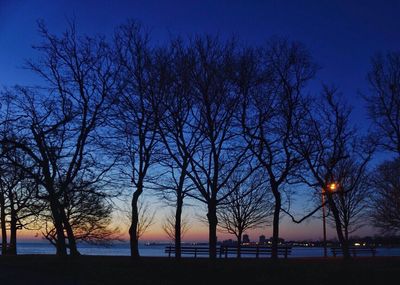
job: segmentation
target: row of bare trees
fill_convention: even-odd
[[[397,195],[399,183],[390,183],[384,173],[388,169],[383,166],[372,176],[368,167],[375,150],[380,147],[399,153],[400,130],[399,107],[400,63],[398,54],[375,58],[369,80],[373,91],[366,97],[376,136],[362,136],[351,120],[352,110],[333,87],[323,86],[321,93],[313,97],[310,85],[319,69],[308,51],[301,43],[275,38],[258,48],[243,46],[232,40],[223,41],[216,37],[200,36],[187,40],[177,38],[163,45],[154,44],[150,36],[137,22],[130,21],[117,29],[111,42],[101,37],[79,37],[73,22],[62,36],[51,35],[43,23],[38,24],[43,42],[34,48],[40,53],[36,60],[28,61],[26,67],[39,76],[38,86],[17,86],[3,91],[1,105],[1,131],[0,200],[3,253],[9,250],[16,254],[16,228],[29,227],[38,229],[56,247],[58,255],[79,255],[76,241],[99,242],[116,238],[116,229],[112,229],[113,198],[131,192],[129,229],[131,257],[139,258],[139,238],[143,230],[139,199],[145,192],[162,197],[174,210],[173,216],[167,219],[164,228],[175,241],[176,257],[181,258],[181,237],[187,229],[183,211],[189,199],[205,206],[209,233],[210,258],[216,258],[218,227],[236,236],[239,247],[244,231],[272,224],[272,258],[278,258],[279,229],[281,214],[287,214],[297,224],[312,216],[327,205],[345,257],[350,257],[348,246],[349,235],[362,225],[367,209],[371,209],[375,223],[379,228],[398,229],[398,214],[387,224],[386,211],[399,206],[381,202],[389,195]],[[295,188],[304,197],[315,198],[315,207],[298,219],[291,212],[289,195]],[[334,181],[341,186],[335,193],[328,191],[327,186]],[[371,195],[375,199],[374,207],[365,207]],[[325,205],[321,204],[321,190],[326,198]],[[8,223],[11,234],[9,242],[7,238]],[[395,171],[395,163],[386,165]],[[372,188],[379,194],[370,195]]]

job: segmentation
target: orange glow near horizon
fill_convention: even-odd
[[[306,240],[322,240],[322,232],[320,228],[320,223],[319,219],[311,219],[299,224],[292,223],[287,217],[282,217],[280,225],[280,236],[286,240],[295,240],[299,241]],[[201,222],[193,221],[188,231],[182,239],[185,242],[208,242],[208,226]],[[171,241],[163,230],[162,227],[161,221],[157,221],[141,238],[141,242],[167,242]],[[44,240],[40,230],[36,231],[30,230],[22,230],[18,232],[18,241],[30,241],[39,242]],[[272,235],[272,226],[261,228],[245,232],[249,235],[251,241],[258,241],[260,235],[263,235],[269,239]],[[123,223],[118,223],[119,219],[115,219],[111,227],[117,227],[120,229],[119,236],[122,240],[129,241],[128,226]],[[230,239],[235,240],[235,236],[218,231],[217,234],[219,241]],[[370,235],[374,233],[374,229],[366,227],[354,234],[361,235]],[[328,227],[328,238],[334,238],[336,235],[334,229]]]
[[[321,238],[321,235],[319,227],[319,220],[312,221],[299,225],[283,220],[280,227],[280,236],[286,240],[316,240]],[[208,242],[208,228],[206,225],[199,223],[194,223],[187,233],[185,235],[183,239],[184,242]],[[156,224],[147,231],[140,239],[143,242],[166,242],[170,241],[160,225]],[[41,231],[34,231],[22,230],[18,232],[18,240],[23,241],[44,241]],[[272,227],[261,228],[245,232],[250,236],[250,241],[258,241],[260,235],[264,235],[268,238],[272,236]],[[129,240],[128,227],[119,225],[120,231],[119,237],[123,240],[127,241]],[[219,241],[230,239],[235,240],[235,236],[219,231],[217,234]],[[334,237],[334,231],[332,231],[331,236]]]

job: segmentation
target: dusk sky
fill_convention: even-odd
[[[115,28],[130,18],[138,20],[151,31],[154,42],[162,42],[175,35],[189,36],[195,34],[209,34],[218,35],[224,38],[235,36],[243,43],[253,45],[261,45],[274,35],[302,42],[310,51],[314,59],[321,68],[309,92],[318,92],[322,83],[335,84],[355,108],[354,121],[365,130],[368,126],[360,94],[368,92],[366,77],[370,64],[370,58],[376,53],[396,50],[400,50],[400,1],[391,0],[379,1],[330,1],[326,0],[304,1],[263,1],[249,0],[245,1],[189,0],[184,1],[172,0],[168,1],[140,0],[123,1],[89,0],[84,1],[68,0],[51,1],[39,0],[0,0],[0,86],[11,86],[15,84],[34,84],[36,79],[30,72],[22,68],[25,59],[36,56],[31,48],[32,44],[39,43],[36,21],[43,18],[52,33],[60,33],[66,28],[67,20],[75,17],[79,34],[103,34],[111,36]],[[320,238],[322,234],[321,220],[314,219],[303,225],[294,225],[285,219],[281,227],[282,237],[286,239]],[[206,226],[197,227],[197,222],[185,238],[189,240],[205,240],[207,237]],[[161,240],[165,238],[159,226],[155,226],[143,239]],[[269,237],[272,231],[269,228],[252,232],[250,238],[255,239],[262,233]],[[363,229],[361,235],[374,233],[369,229]],[[334,232],[330,228],[328,236],[333,238]],[[220,239],[229,237],[222,234]]]

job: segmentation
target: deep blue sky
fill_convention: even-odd
[[[276,35],[303,42],[310,50],[317,63],[322,67],[313,86],[323,82],[337,85],[343,93],[356,108],[354,119],[361,127],[366,127],[366,119],[358,92],[367,92],[366,74],[369,68],[370,57],[378,51],[400,50],[400,1],[385,0],[343,1],[324,0],[306,1],[266,1],[249,0],[245,1],[191,0],[172,0],[168,1],[142,0],[121,1],[91,0],[0,0],[0,85],[29,84],[36,82],[29,72],[21,68],[24,58],[35,57],[30,46],[40,41],[37,35],[36,20],[44,19],[50,30],[56,34],[65,30],[67,18],[76,17],[79,32],[90,34],[97,33],[111,35],[115,27],[130,18],[139,20],[152,31],[154,40],[163,41],[171,35],[190,35],[197,33],[219,34],[221,37],[236,36],[245,43],[259,45]]]
[[[223,37],[233,35],[250,44],[261,44],[274,35],[282,36],[303,42],[311,51],[316,61],[322,68],[318,75],[317,82],[324,82],[337,85],[353,105],[358,105],[360,100],[356,99],[358,91],[367,92],[365,76],[369,67],[370,57],[377,51],[400,50],[400,1],[326,1],[322,0],[308,1],[263,1],[249,0],[245,1],[191,0],[182,1],[174,0],[167,1],[143,0],[120,1],[92,0],[60,0],[54,1],[36,0],[0,0],[0,84],[10,85],[31,80],[28,72],[21,69],[24,58],[33,56],[31,46],[39,41],[36,31],[36,21],[40,18],[45,20],[52,32],[60,32],[66,27],[66,19],[75,15],[79,31],[90,34],[95,33],[111,34],[115,27],[129,18],[137,19],[151,29],[155,40],[165,40],[169,35],[201,33],[219,34]]]

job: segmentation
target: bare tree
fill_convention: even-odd
[[[124,142],[117,146],[117,150],[124,159],[124,163],[129,166],[122,170],[129,177],[134,189],[131,202],[132,211],[131,224],[129,230],[130,238],[131,258],[139,258],[138,241],[138,234],[139,218],[138,201],[146,186],[152,178],[150,171],[151,166],[157,161],[159,151],[157,148],[159,119],[158,114],[163,113],[158,111],[159,103],[166,92],[168,69],[168,62],[160,51],[149,46],[149,37],[137,23],[131,21],[119,28],[115,37],[117,60],[121,66],[120,75],[120,93],[115,98],[115,112],[110,121],[117,133],[119,140]]]
[[[400,232],[400,160],[396,158],[396,160],[384,162],[371,174],[371,183],[370,185],[373,191],[371,212],[372,214],[372,219],[374,226],[380,229],[383,234],[395,234]]]
[[[155,214],[157,213],[150,208],[150,204],[147,202],[139,202],[138,213],[139,211],[139,220],[136,235],[138,240],[154,223],[155,221]]]
[[[40,198],[48,202],[50,209],[57,239],[56,246],[58,255],[66,255],[68,246],[71,255],[79,255],[76,244],[76,239],[66,211],[67,205],[63,202],[62,198],[69,193],[74,191],[75,182],[83,180],[92,184],[102,181],[112,165],[112,160],[103,159],[100,149],[96,147],[108,108],[105,100],[114,90],[116,82],[114,64],[111,58],[110,49],[103,39],[86,37],[82,38],[77,35],[74,23],[70,24],[69,29],[60,37],[50,34],[45,26],[40,22],[39,30],[44,42],[34,48],[42,55],[35,61],[29,61],[26,66],[39,76],[44,84],[40,88],[18,87],[14,90],[16,98],[13,103],[14,111],[13,126],[16,137],[4,137],[1,142],[10,151],[17,148],[26,155],[32,163],[28,168],[15,161],[13,163],[24,170],[38,185]]]
[[[168,237],[170,239],[175,242],[177,240],[176,235],[177,231],[176,230],[177,225],[176,218],[176,213],[172,212],[168,215],[167,215],[163,223],[162,228]],[[181,215],[179,224],[180,228],[178,232],[180,236],[180,239],[183,239],[185,235],[190,228],[190,225],[189,220],[187,216],[182,216]]]
[[[181,224],[184,201],[188,194],[194,187],[187,174],[190,167],[190,162],[198,148],[203,138],[200,134],[199,129],[200,125],[193,113],[196,112],[194,105],[193,90],[191,79],[191,73],[193,66],[193,59],[179,39],[171,43],[169,71],[171,78],[169,91],[160,103],[164,106],[161,109],[163,113],[159,115],[160,119],[159,128],[160,139],[165,147],[164,157],[159,165],[165,169],[165,178],[160,181],[157,185],[163,197],[169,204],[173,203],[175,207],[175,219],[169,218],[166,222],[166,230],[170,230],[171,225],[175,225],[175,230],[174,234],[168,232],[168,236],[175,236],[175,257],[179,259],[181,256],[181,241],[183,233],[181,231],[185,228]]]
[[[2,236],[2,254],[17,255],[17,230],[22,229],[31,229],[36,228],[35,226],[40,213],[43,209],[44,203],[36,198],[36,185],[34,181],[30,179],[27,172],[13,162],[17,161],[19,165],[23,165],[27,167],[29,159],[23,152],[17,149],[9,151],[7,146],[0,146],[1,151],[0,162],[0,220]],[[3,104],[0,106],[1,110],[1,116],[3,119],[1,126],[1,138],[14,136],[11,129],[12,112],[11,103],[14,99],[8,91],[5,91],[0,98]],[[7,231],[10,231],[10,237],[8,242]]]
[[[316,189],[317,195],[321,195],[321,190],[326,198],[327,203],[332,214],[338,238],[343,250],[344,259],[350,258],[348,244],[343,227],[344,224],[348,229],[349,215],[341,215],[341,209],[347,211],[350,205],[341,200],[351,196],[350,192],[361,186],[361,180],[364,176],[366,167],[372,156],[374,149],[368,142],[363,140],[358,136],[355,128],[350,124],[349,119],[351,112],[351,108],[337,98],[336,89],[325,87],[321,98],[323,102],[313,107],[309,115],[309,120],[302,126],[301,131],[302,134],[298,136],[297,146],[299,151],[304,158],[309,176],[304,179],[307,184]],[[328,185],[332,183],[343,183],[337,192],[342,193],[337,197],[335,192],[329,191]],[[351,174],[343,175],[346,171],[351,171]],[[351,165],[351,170],[345,167]],[[350,164],[351,161],[356,161],[356,163]]]
[[[400,155],[400,52],[390,52],[385,55],[379,54],[372,58],[372,66],[368,75],[368,79],[371,91],[369,95],[364,97],[366,101],[368,113],[373,123],[375,132],[374,137],[378,138],[380,144],[384,150],[390,151]]]
[[[151,207],[149,202],[144,200],[142,197],[138,200],[137,208],[138,210],[138,222],[136,232],[136,237],[138,241],[148,229],[155,223],[155,219],[156,211],[154,211]],[[132,207],[128,207],[124,212],[126,215],[126,220],[128,221],[128,225],[131,225],[132,221]]]
[[[106,191],[97,186],[90,183],[81,182],[73,187],[73,191],[70,191],[63,196],[62,202],[65,207],[65,213],[70,224],[76,240],[92,244],[107,244],[113,240],[117,239],[118,229],[111,226],[111,217],[113,208],[110,200],[113,196],[109,195]],[[44,212],[41,215],[43,222],[42,233],[45,239],[54,245],[57,245],[57,239],[56,230],[53,225],[51,213]]]
[[[187,174],[196,187],[196,192],[189,195],[207,205],[207,218],[209,225],[209,257],[215,260],[217,252],[217,227],[218,223],[217,206],[231,194],[222,191],[233,174],[237,172],[240,166],[244,164],[249,164],[248,173],[243,173],[242,179],[245,180],[252,172],[249,150],[241,140],[239,126],[236,120],[240,101],[237,92],[234,92],[231,73],[234,63],[235,46],[232,42],[220,43],[217,39],[207,38],[198,38],[191,42],[190,52],[195,60],[191,78],[193,85],[195,105],[194,119],[200,123],[199,131],[202,137],[201,144],[190,162],[190,169]],[[234,186],[231,191],[235,190]]]
[[[239,259],[242,240],[242,236],[245,231],[265,226],[267,226],[270,221],[273,210],[273,205],[270,192],[265,191],[266,186],[266,182],[262,176],[262,173],[258,172],[246,181],[243,181],[239,187],[235,187],[236,182],[228,183],[226,187],[228,192],[231,192],[226,201],[218,210],[219,227],[223,231],[236,236],[238,249],[237,256]],[[236,188],[232,193],[229,189],[231,185]],[[241,180],[239,178],[235,180]]]
[[[17,255],[17,231],[20,229],[31,229],[31,226],[36,223],[40,213],[42,211],[43,205],[36,197],[35,183],[29,181],[20,169],[16,169],[14,165],[2,165],[7,166],[7,170],[3,171],[0,177],[0,216],[2,232],[2,253],[9,255]],[[9,230],[10,234],[9,242],[7,240],[7,230]]]
[[[296,171],[302,159],[292,146],[296,133],[305,114],[305,88],[307,84],[315,75],[316,67],[306,49],[300,44],[295,42],[291,43],[285,40],[277,39],[272,41],[264,49],[258,52],[244,53],[240,63],[241,68],[237,81],[238,87],[243,97],[242,122],[244,136],[252,152],[268,175],[269,186],[267,190],[272,192],[275,201],[273,221],[272,256],[273,260],[278,258],[277,249],[279,238],[279,223],[282,206],[282,192],[289,179]]]
[[[358,161],[358,157],[352,157],[340,162],[337,168],[334,172],[334,176],[339,186],[333,198],[339,212],[340,222],[342,226],[344,238],[348,243],[349,239],[349,235],[355,232],[366,224],[368,220],[367,216],[369,207],[370,199],[372,192],[369,184],[369,180],[365,166],[360,165],[362,162]],[[335,220],[333,216],[330,216],[332,224],[335,226]]]

